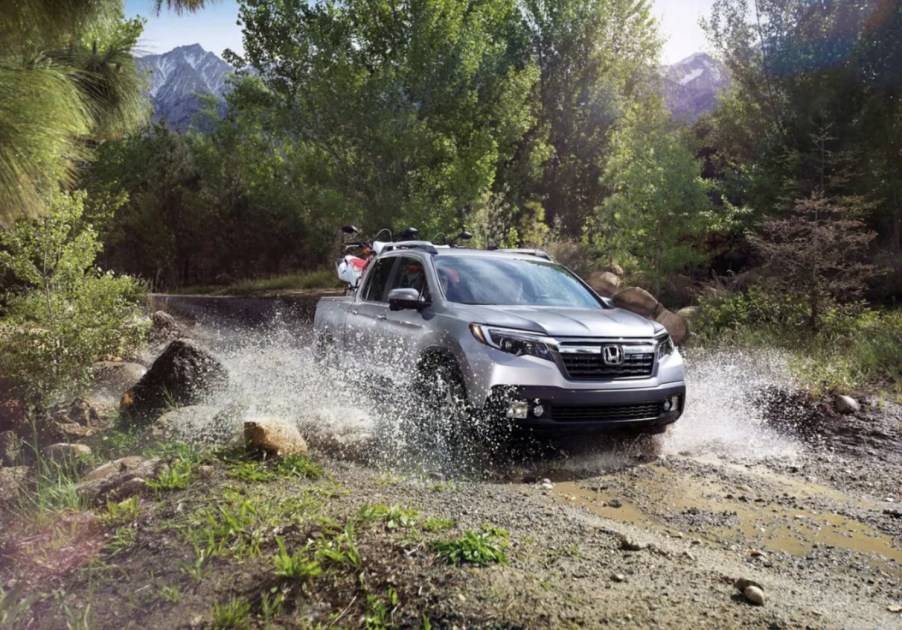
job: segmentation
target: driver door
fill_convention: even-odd
[[[377,323],[377,336],[381,342],[377,352],[379,362],[392,367],[390,376],[395,380],[405,381],[412,375],[418,358],[417,353],[421,341],[428,333],[427,322],[432,313],[429,308],[420,311],[413,309],[406,309],[395,311],[387,310],[385,318]],[[390,282],[389,290],[401,288],[411,288],[417,290],[422,299],[431,303],[432,294],[423,261],[413,256],[406,256],[400,258]]]
[[[379,345],[377,324],[384,319],[389,311],[387,300],[388,286],[397,257],[375,259],[373,268],[366,273],[365,284],[361,288],[357,299],[350,305],[346,320],[342,354],[355,368],[370,371],[380,371],[382,367],[378,363],[377,349]]]

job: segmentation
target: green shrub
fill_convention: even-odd
[[[94,260],[101,247],[94,229],[83,220],[85,193],[58,194],[45,218],[18,221],[10,230],[0,230],[0,271],[6,270],[17,283],[4,296],[4,319],[0,320],[0,371],[34,401],[45,402],[73,392],[88,380],[90,364],[104,357],[127,355],[142,343],[148,324],[141,311],[146,289],[131,277],[118,277],[94,268]]]
[[[702,300],[691,322],[695,343],[707,347],[729,347],[778,348],[788,352],[793,373],[813,390],[851,390],[867,385],[895,383],[898,387],[902,371],[902,314],[900,310],[882,311],[872,309],[861,303],[833,304],[823,309],[818,332],[810,329],[806,304],[796,296],[770,293],[754,287],[746,293]]]

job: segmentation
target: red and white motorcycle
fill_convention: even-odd
[[[371,261],[381,253],[387,245],[393,244],[392,233],[387,227],[378,232],[372,244],[359,238],[360,232],[354,225],[342,226],[341,231],[349,237],[356,236],[359,240],[343,242],[343,256],[336,263],[339,280],[347,284],[347,292],[353,291],[357,289],[363,276]],[[410,240],[419,232],[416,228],[408,227],[399,236],[402,241]],[[388,240],[382,241],[378,240],[385,232],[388,236]],[[356,254],[346,253],[356,250]]]

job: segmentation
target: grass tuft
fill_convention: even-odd
[[[213,620],[211,626],[215,630],[228,630],[249,628],[250,624],[250,616],[251,608],[249,603],[239,598],[233,598],[224,604],[217,604],[213,606],[212,613]]]
[[[498,563],[504,564],[508,561],[505,551],[508,545],[508,532],[500,528],[488,526],[484,526],[479,530],[466,530],[461,537],[445,540],[441,540],[433,543],[433,548],[450,563],[457,565],[468,563],[483,566]]]

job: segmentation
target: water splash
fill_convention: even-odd
[[[327,368],[315,363],[311,347],[310,310],[274,309],[268,321],[248,323],[204,312],[193,334],[199,344],[211,350],[227,367],[231,376],[231,389],[213,405],[241,405],[243,419],[265,418],[295,424],[318,445],[343,454],[402,468],[486,473],[487,468],[509,466],[514,459],[552,461],[569,469],[607,469],[619,467],[632,460],[664,454],[719,455],[739,462],[770,457],[792,458],[800,447],[794,439],[774,429],[756,397],[770,387],[793,387],[784,358],[779,352],[691,352],[687,358],[687,411],[665,436],[654,440],[604,436],[549,446],[517,443],[515,453],[506,444],[507,435],[482,431],[472,440],[461,442],[442,424],[448,420],[425,406],[407,389],[391,389],[374,382],[365,369]]]
[[[796,385],[789,375],[786,356],[776,350],[743,351],[733,350],[706,351],[697,349],[686,355],[687,377],[687,394],[686,411],[682,417],[669,431],[662,444],[662,451],[667,454],[688,453],[695,455],[712,453],[738,460],[752,460],[770,457],[791,458],[797,454],[800,445],[794,439],[773,429],[774,418],[767,416],[777,410],[766,410],[761,403],[761,393],[774,389],[795,389]]]

